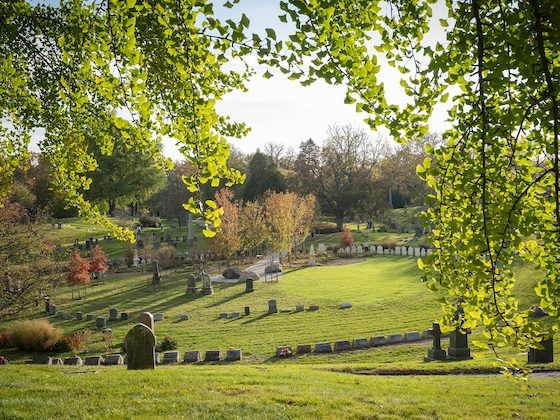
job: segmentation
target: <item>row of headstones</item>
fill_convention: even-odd
[[[383,248],[381,245],[368,247],[360,245],[354,245],[350,246],[342,247],[337,250],[338,254],[348,254],[346,255],[354,254],[359,255],[359,254],[384,255],[394,255],[407,256],[424,257],[430,255],[433,251],[431,248],[417,247],[396,246],[394,249],[390,248]]]
[[[269,300],[268,303],[268,314],[273,314],[278,313],[278,309],[276,300]],[[305,306],[303,305],[296,305],[295,308],[295,312],[301,312],[305,311]],[[308,311],[316,311],[320,309],[319,306],[315,305],[311,305],[308,307]],[[292,311],[291,309],[283,309],[279,312],[286,313],[288,313]]]
[[[430,337],[428,331],[422,333],[416,332],[408,332],[404,334],[393,334],[386,336],[376,336],[369,339],[365,338],[358,338],[351,341],[346,340],[336,341],[333,346],[330,342],[315,343],[314,347],[310,344],[299,344],[296,348],[296,354],[305,354],[313,352],[318,353],[328,353],[346,351],[357,349],[366,349],[372,347],[376,347],[388,345],[416,342]],[[276,357],[285,357],[293,354],[291,346],[281,346],[276,348]]]

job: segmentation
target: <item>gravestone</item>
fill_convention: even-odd
[[[102,330],[106,328],[106,318],[102,316],[98,316],[96,319],[96,326],[97,330]]]
[[[152,276],[152,290],[154,291],[159,290],[159,286],[161,281],[161,277],[159,268],[159,264],[157,260],[154,260],[152,264],[153,273]]]
[[[133,267],[137,268],[138,267],[140,266],[140,259],[138,253],[138,249],[136,246],[134,250],[133,263]]]
[[[552,337],[547,339],[543,339],[540,344],[543,346],[543,349],[530,348],[528,354],[528,364],[543,363],[553,363],[553,341]]]
[[[407,251],[408,256],[414,256],[414,248],[411,246],[408,247],[408,253]]]
[[[245,316],[249,316],[250,314],[250,308],[251,307],[247,306],[244,308],[244,312]]]
[[[127,352],[127,367],[129,370],[150,369],[155,369],[156,358],[155,357],[155,351],[156,339],[152,329],[143,323],[138,323],[126,335],[124,342]]]
[[[315,252],[314,245],[315,244],[311,244],[310,246],[308,263],[306,264],[311,267],[312,267],[317,265]]]
[[[140,314],[138,318],[138,322],[145,325],[153,331],[154,331],[154,319],[153,315],[149,312],[145,312],[141,314]]]
[[[438,323],[433,323],[431,333],[432,333],[433,341],[432,348],[428,350],[428,356],[423,361],[446,360],[446,351],[441,348],[441,331],[440,327]]]
[[[48,356],[44,355],[37,355],[33,356],[33,364],[50,365],[52,365],[52,358]]]
[[[304,305],[296,305],[295,310],[295,312],[303,312],[304,310]]]
[[[117,320],[119,315],[118,310],[117,308],[111,308],[109,312],[109,320],[111,321],[115,321]]]
[[[181,320],[179,321],[184,321],[189,320],[189,315],[187,314],[181,314],[179,319]]]
[[[312,351],[312,345],[310,344],[301,344],[296,347],[296,354],[304,354],[311,353]]]
[[[419,247],[415,247],[414,250],[414,255],[415,257],[419,257],[420,255],[420,249]]]
[[[60,358],[53,358],[52,361],[52,365],[56,365],[61,366],[64,364],[62,359]]]
[[[374,336],[376,337],[372,337],[370,341],[370,345],[371,347],[375,347],[385,345],[387,344],[387,339],[383,336]]]
[[[395,249],[395,255],[401,255],[401,248],[400,246],[396,246]]]
[[[315,344],[315,352],[318,353],[332,353],[332,348],[331,343],[327,343],[329,342],[325,343],[319,343]]]
[[[106,356],[105,361],[105,365],[110,366],[122,365],[124,364],[124,360],[122,355],[120,354],[114,354]]]
[[[163,353],[163,359],[162,364],[172,364],[179,363],[180,361],[180,352],[178,351],[167,351]]]
[[[242,357],[242,350],[240,349],[228,349],[226,352],[226,360],[231,362],[234,361],[240,361]]]
[[[286,355],[290,355],[292,354],[292,350],[291,346],[280,346],[276,348],[275,356],[278,358],[285,357]]]
[[[268,303],[268,314],[274,314],[278,312],[276,300],[269,300]]]
[[[94,315],[92,314],[87,314],[86,316],[86,320],[88,321],[92,321],[94,319]]]
[[[369,340],[366,338],[357,338],[359,339],[354,339],[352,343],[352,348],[357,349],[366,349],[370,347]]]
[[[183,361],[186,363],[194,363],[199,361],[200,357],[200,352],[198,351],[187,351],[184,356],[184,357]]]
[[[64,359],[64,365],[81,366],[83,365],[83,360],[78,356],[73,356],[75,357],[71,357]]]
[[[324,243],[319,243],[318,247],[318,251],[317,251],[319,255],[326,253],[326,247]]]
[[[155,322],[159,322],[164,320],[164,314],[162,313],[154,313],[153,315],[153,319]]]
[[[387,248],[383,250],[383,254],[385,255],[389,255],[391,252],[392,251],[388,248]]]
[[[129,313],[127,312],[121,312],[120,316],[120,320],[123,321],[127,321],[129,318]]]
[[[349,246],[347,246],[343,249],[345,249],[345,253],[348,254],[352,253],[351,252],[351,247]]]
[[[221,351],[217,350],[213,350],[211,351],[206,351],[204,361],[209,362],[218,362],[222,360],[222,356]]]
[[[400,334],[396,333],[398,334],[391,334],[387,336],[387,340],[388,344],[398,344],[403,342],[404,340],[402,334]]]
[[[349,303],[343,303],[340,305],[340,309],[347,309],[352,308],[352,304],[348,302]]]
[[[383,247],[380,245],[379,244],[376,248],[376,254],[378,255],[382,255],[383,253]]]
[[[81,321],[83,318],[83,313],[81,312],[76,312],[75,315],[76,320],[77,320]]]
[[[46,314],[48,314],[50,313],[49,306],[50,302],[50,299],[47,295],[44,299],[45,311]]]
[[[240,313],[238,312],[234,312],[230,314],[230,318],[238,318],[240,317]]]
[[[245,286],[245,292],[248,293],[254,292],[254,288],[253,279],[249,277],[245,281],[246,288]]]
[[[419,332],[415,331],[413,332],[409,332],[405,333],[404,337],[404,341],[407,342],[414,342],[419,341],[421,340],[421,336]]]
[[[449,337],[449,341],[448,358],[454,360],[462,360],[471,359],[470,352],[470,348],[468,347],[468,343],[467,334],[462,333],[460,330],[456,329],[450,333]]]
[[[224,319],[228,318],[228,314],[226,313],[220,313],[219,316],[220,319]]]
[[[89,366],[98,366],[103,365],[105,361],[103,357],[101,356],[89,356],[85,358],[84,365]]]
[[[356,248],[357,248],[356,250],[357,254],[361,254],[363,253],[363,249],[362,245],[358,244]]]
[[[58,230],[62,229],[62,223],[58,223],[57,225],[57,229],[60,229]]]
[[[212,295],[213,293],[213,289],[210,276],[206,274],[202,274],[201,276],[202,280],[202,293],[205,295]]]
[[[69,320],[70,318],[70,314],[66,312],[62,312],[61,315],[64,320]]]
[[[343,340],[345,341],[339,341],[335,342],[334,346],[334,350],[335,352],[346,351],[351,350],[351,345],[349,341]]]
[[[357,248],[355,244],[352,244],[350,248],[350,253],[353,254],[357,254]]]
[[[310,307],[309,305],[309,311],[317,311],[319,310],[319,306],[315,305],[311,305]]]
[[[421,248],[420,251],[420,255],[421,257],[425,257],[426,255],[426,250],[425,248]]]
[[[187,285],[186,294],[192,294],[196,293],[197,289],[196,284],[196,278],[194,274],[191,273],[187,275]]]
[[[54,316],[57,312],[57,308],[55,304],[51,303],[49,305],[49,315]]]

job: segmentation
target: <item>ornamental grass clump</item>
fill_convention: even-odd
[[[60,339],[62,335],[62,331],[58,328],[53,327],[48,320],[25,320],[14,323],[10,331],[11,341],[16,348],[20,350],[44,352],[50,350]]]

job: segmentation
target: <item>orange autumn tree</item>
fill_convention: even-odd
[[[74,297],[74,287],[81,285],[85,286],[90,283],[90,263],[88,259],[82,257],[78,251],[75,251],[72,255],[69,262],[68,267],[68,273],[66,278],[68,286],[72,288],[72,300]],[[78,289],[78,298],[81,298],[80,293]]]
[[[218,207],[223,211],[219,228],[219,232],[215,237],[213,243],[213,248],[216,253],[224,256],[229,267],[231,258],[242,248],[240,221],[240,212],[239,205],[233,201],[234,194],[229,188],[222,188],[215,195],[215,201]]]
[[[245,202],[241,208],[240,217],[240,226],[242,246],[242,251],[247,252],[252,252],[268,240],[269,234],[269,229],[266,223],[265,215],[262,203],[258,200],[253,202]]]
[[[352,233],[347,226],[344,226],[343,230],[340,232],[339,237],[340,244],[343,246],[348,246],[352,245],[353,241],[353,237]]]
[[[107,272],[109,267],[107,261],[108,260],[107,256],[99,245],[95,245],[91,251],[91,255],[89,263],[89,271],[94,274],[94,278],[98,278],[102,277],[103,273]]]

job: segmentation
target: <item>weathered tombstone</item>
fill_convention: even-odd
[[[296,305],[295,310],[295,312],[303,312],[304,310],[304,305]]]
[[[357,245],[356,249],[356,253],[358,254],[362,254],[363,252],[363,248],[361,244],[360,244],[358,245]]]
[[[124,364],[124,360],[122,355],[120,354],[114,354],[106,356],[105,361],[105,365],[110,366],[118,365],[122,365]]]
[[[353,254],[357,254],[357,248],[355,244],[352,244],[350,248],[350,253]]]
[[[269,300],[268,303],[268,314],[274,314],[278,312],[276,300]]]
[[[86,316],[86,320],[88,321],[92,321],[94,319],[94,315],[92,314],[87,314]]]
[[[387,339],[383,336],[375,336],[370,339],[370,345],[371,347],[375,347],[385,345],[387,344]]]
[[[419,341],[421,340],[421,336],[419,332],[415,331],[413,332],[408,332],[404,334],[404,341],[408,343],[409,342],[414,342]]]
[[[301,344],[296,347],[296,354],[304,354],[311,353],[312,351],[312,345],[308,344]]]
[[[33,358],[33,364],[50,365],[52,365],[52,358],[48,356],[39,354],[41,355],[35,355]]]
[[[226,360],[231,362],[234,361],[240,361],[242,357],[242,350],[240,349],[228,349],[226,352]]]
[[[179,321],[184,321],[189,320],[189,315],[187,314],[181,314],[179,319],[181,320]]]
[[[421,257],[425,257],[426,255],[426,250],[425,248],[421,248],[420,251],[420,255]]]
[[[340,309],[345,309],[352,308],[352,304],[349,302],[345,303],[343,303],[340,305]]]
[[[230,314],[230,318],[238,318],[240,317],[240,313],[238,312],[234,312]]]
[[[292,350],[291,346],[280,346],[276,348],[275,356],[278,358],[283,357],[284,357],[289,354],[292,354]]]
[[[55,365],[60,366],[64,364],[62,359],[60,358],[53,358],[52,361],[52,365]]]
[[[129,319],[129,313],[127,312],[121,312],[120,316],[120,320],[123,321],[125,321]]]
[[[228,318],[228,314],[226,313],[220,313],[219,316],[220,319],[224,319]]]
[[[96,326],[97,330],[102,330],[106,328],[106,318],[102,316],[97,316],[96,321]]]
[[[172,364],[179,363],[180,361],[180,352],[178,351],[167,351],[163,353],[163,359],[162,363],[165,364]]]
[[[391,249],[387,248],[386,247],[383,251],[383,254],[386,255],[390,255],[391,251]]]
[[[310,246],[308,263],[306,264],[311,267],[312,267],[317,265],[315,252],[314,245],[315,244],[311,244]]]
[[[414,256],[414,249],[411,245],[410,247],[409,245],[407,255],[410,256]]]
[[[315,346],[315,352],[318,353],[332,353],[332,348],[331,343],[317,343]]]
[[[428,350],[428,356],[423,361],[446,360],[446,351],[441,348],[441,331],[440,327],[438,323],[433,323],[431,332],[433,339],[433,343],[432,348]]]
[[[111,308],[109,312],[109,320],[111,321],[115,321],[117,320],[119,315],[118,310],[117,308]]]
[[[202,274],[201,276],[202,280],[202,293],[205,295],[212,295],[213,293],[213,289],[210,276],[206,274]]]
[[[539,363],[553,363],[553,338],[549,338],[547,339],[543,339],[540,343],[544,349],[530,348],[528,354],[528,363],[532,364]]]
[[[352,343],[352,348],[357,349],[366,349],[370,347],[370,344],[368,339],[366,338],[357,338],[359,339],[354,339]]]
[[[343,340],[345,341],[339,341],[335,342],[334,346],[334,350],[335,352],[346,351],[351,350],[351,345],[349,341]]]
[[[105,361],[103,357],[101,356],[90,356],[85,358],[84,365],[89,366],[98,366],[103,365]]]
[[[125,347],[127,351],[127,367],[129,370],[150,369],[155,369],[156,360],[155,355],[155,351],[156,339],[152,329],[143,323],[139,323],[134,326],[127,334],[124,341]]]
[[[251,307],[248,306],[244,307],[244,314],[245,316],[249,316],[250,314],[250,308]]]
[[[319,306],[315,305],[311,305],[308,310],[311,311],[317,311],[319,310]]]
[[[470,353],[470,349],[468,346],[467,334],[461,332],[460,330],[456,329],[450,333],[449,337],[449,341],[448,358],[455,360],[462,360],[471,359]]]
[[[57,229],[60,229],[58,230],[62,229],[62,223],[58,223],[57,225]]]
[[[75,357],[71,357],[64,359],[64,365],[81,366],[83,365],[83,360],[78,356],[73,356]]]
[[[154,313],[153,315],[153,319],[155,322],[159,322],[164,320],[164,314],[162,313]]]
[[[345,252],[346,254],[350,254],[351,252],[351,248],[350,246],[346,246],[345,248]]]
[[[161,281],[161,277],[159,269],[159,264],[157,260],[154,260],[152,264],[153,264],[152,288],[154,291],[159,289],[159,286]]]
[[[404,340],[402,334],[396,333],[398,334],[391,334],[387,336],[387,340],[388,344],[398,344],[403,342]]]
[[[153,315],[149,312],[145,312],[141,314],[140,314],[138,318],[138,322],[145,325],[153,331],[154,331],[154,319]]]
[[[187,285],[186,294],[192,294],[196,293],[197,289],[196,284],[196,278],[194,274],[191,273],[187,275]]]
[[[81,312],[76,312],[75,315],[76,320],[77,320],[81,321],[83,318],[83,313]]]
[[[53,316],[54,315],[57,313],[57,308],[55,304],[51,303],[49,305],[49,315]]]
[[[319,243],[318,248],[318,254],[321,255],[325,253],[326,253],[326,247],[324,243]]]
[[[138,267],[140,266],[140,259],[138,253],[138,249],[136,246],[134,249],[133,263],[133,267],[137,268]]]
[[[379,244],[376,248],[376,254],[378,255],[382,255],[383,253],[383,247],[380,245]]]
[[[247,293],[255,292],[254,291],[254,283],[252,278],[247,278],[245,281],[245,286],[246,284],[245,291]]]
[[[50,312],[49,306],[50,302],[50,299],[47,295],[44,299],[45,311],[46,314],[49,314]]]
[[[221,351],[217,350],[213,350],[211,351],[206,351],[204,361],[209,362],[218,362],[222,360],[222,356]]]
[[[186,352],[183,359],[185,363],[191,363],[198,362],[200,357],[200,352],[198,351],[189,351],[187,352]]]

